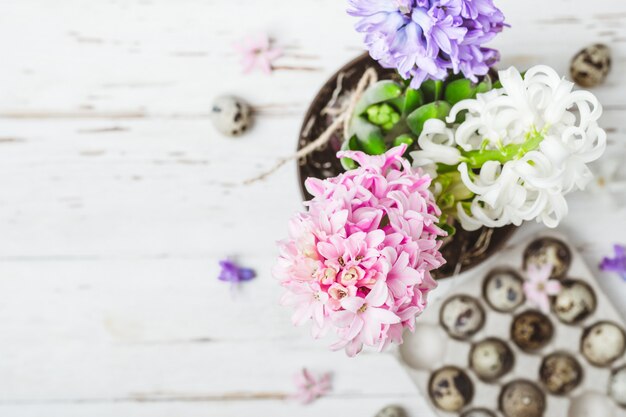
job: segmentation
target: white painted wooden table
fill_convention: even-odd
[[[354,32],[343,0],[18,0],[1,0],[0,13],[0,416],[107,416],[370,416],[387,403],[404,404],[414,417],[431,415],[406,375],[390,354],[364,354],[355,360],[327,350],[324,343],[311,341],[307,329],[292,329],[288,312],[276,305],[281,291],[269,274],[275,253],[273,242],[286,234],[286,219],[302,206],[293,163],[266,181],[249,187],[227,186],[263,170],[294,149],[303,113],[317,89],[336,68],[361,52],[360,36]],[[512,26],[493,43],[503,52],[503,65],[549,64],[566,73],[570,56],[592,41],[608,42],[614,49],[614,70],[606,86],[595,90],[607,108],[604,122],[613,143],[626,140],[626,4],[622,0],[499,0]],[[593,196],[580,194],[571,198],[571,213],[562,228],[593,266],[618,241],[626,243],[626,211],[611,209]],[[241,139],[227,140],[215,134],[207,118],[211,100],[219,93],[236,93],[250,100],[260,111],[254,131]],[[269,31],[288,51],[275,74],[243,76],[230,44],[256,30]],[[293,391],[291,376],[302,367],[335,373],[333,394],[305,408],[283,398]],[[233,299],[227,285],[217,281],[217,260],[232,253],[260,274]],[[624,315],[626,292],[618,278],[597,274]],[[514,241],[541,229],[534,224],[523,227]]]

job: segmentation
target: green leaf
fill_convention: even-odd
[[[402,110],[403,115],[406,116],[412,112],[416,109],[424,104],[424,100],[422,92],[419,90],[408,88],[405,93],[405,97],[404,104]]]
[[[420,88],[421,92],[422,91],[424,103],[428,103],[440,100],[442,98],[443,88],[443,81],[439,80],[432,80],[430,79],[423,82]]]
[[[400,95],[402,96],[387,101],[386,103],[390,105],[399,112],[402,112],[405,104],[405,99],[404,95]]]
[[[453,236],[456,232],[456,228],[455,227],[451,225],[446,223],[441,223],[443,224],[439,224],[439,227],[447,233],[449,237]]]
[[[462,100],[475,98],[477,94],[486,92],[492,89],[491,77],[487,76],[480,83],[474,84],[471,80],[465,79],[460,79],[449,83],[446,88],[444,96],[446,101],[453,106]]]
[[[436,102],[423,105],[418,108],[407,117],[407,123],[412,132],[418,137],[422,132],[425,122],[430,119],[435,119],[444,120],[449,113],[451,108],[450,104],[444,101],[436,101]]]
[[[356,136],[352,136],[349,140],[345,140],[342,145],[341,150],[345,151],[346,150],[352,150],[354,151],[361,150],[358,145],[358,141]],[[340,159],[341,164],[345,170],[357,169],[358,165],[355,161],[350,158],[345,157]]]
[[[406,144],[409,148],[415,141],[415,138],[408,134],[404,134],[399,136],[393,141],[393,148],[402,144]]]
[[[483,80],[477,85],[476,90],[474,97],[478,94],[481,94],[491,90],[494,88],[491,77],[488,75],[486,75]]]
[[[467,200],[474,197],[474,193],[469,190],[462,181],[460,173],[458,171],[454,172],[450,172],[439,175],[436,179],[442,186],[442,194],[448,195],[453,197],[454,201],[462,201]]]
[[[448,84],[445,91],[444,95],[446,102],[453,106],[459,102],[463,100],[468,99],[474,97],[476,91],[476,87],[471,80],[465,79],[459,79]]]
[[[435,89],[436,91],[435,81],[430,79],[423,82],[420,87],[421,92],[422,92],[424,103],[429,103],[435,101],[436,101],[435,96]]]
[[[357,102],[353,116],[356,117],[363,115],[370,106],[397,98],[401,96],[403,91],[403,87],[396,83],[390,80],[384,80],[376,83],[368,88],[358,102]]]
[[[386,147],[383,134],[381,128],[370,123],[361,117],[353,118],[350,128],[351,136],[356,135],[359,147],[368,154],[373,155],[383,154],[386,150]]]
[[[444,193],[437,199],[437,204],[441,210],[446,210],[451,208],[454,207],[456,201],[453,195],[445,193]]]

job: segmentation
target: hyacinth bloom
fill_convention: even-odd
[[[539,266],[532,264],[529,265],[526,273],[527,280],[525,281],[523,286],[526,297],[529,301],[541,309],[545,313],[549,313],[550,309],[550,302],[549,297],[557,295],[561,290],[561,285],[559,281],[554,279],[550,279],[553,268],[553,264],[547,263],[547,264]]]
[[[218,261],[221,269],[218,278],[220,281],[229,282],[234,285],[239,284],[239,283],[252,280],[256,275],[255,271],[249,268],[241,267],[237,265],[234,261],[229,259]]]
[[[605,257],[602,262],[600,266],[601,269],[606,272],[613,272],[619,275],[622,279],[626,281],[626,247],[622,245],[617,244],[613,246],[615,255],[613,258]]]
[[[309,404],[321,397],[327,394],[331,391],[331,373],[325,373],[318,377],[314,375],[308,370],[305,368],[295,376],[294,381],[296,386],[297,392],[292,398],[303,404]]]
[[[419,170],[414,170],[403,156],[407,145],[401,145],[382,155],[370,156],[360,152],[342,151],[337,156],[353,158],[361,167],[325,180],[309,178],[306,183],[307,190],[315,197],[307,204],[308,212],[297,214],[290,222],[289,238],[279,243],[280,256],[273,272],[286,290],[282,303],[295,308],[293,323],[299,325],[311,321],[313,337],[319,337],[330,331],[336,339],[332,349],[344,348],[349,356],[354,356],[366,345],[382,350],[391,342],[401,343],[403,328],[413,329],[415,317],[426,307],[428,294],[436,285],[429,272],[445,263],[439,251],[441,243],[437,238],[445,234],[437,225],[440,212],[429,189],[431,179]]]
[[[482,46],[502,30],[505,24],[502,12],[489,0],[348,0],[349,6],[348,13],[360,18],[356,26],[357,31],[365,34],[365,43],[372,57],[384,67],[397,69],[402,77],[411,81],[411,87],[418,89],[425,79],[442,80],[447,77],[450,71],[456,74],[460,72],[467,78],[476,81],[477,77],[487,74],[488,70],[500,59],[497,51]]]
[[[260,34],[250,35],[233,45],[235,49],[241,56],[241,64],[243,68],[243,72],[247,74],[257,68],[266,74],[270,74],[273,69],[272,65],[274,61],[283,55],[282,49],[273,46],[271,40],[267,34],[259,33]]]
[[[418,141],[421,150],[412,153],[415,163],[432,173],[437,171],[437,162],[457,167],[463,183],[475,196],[468,204],[458,203],[458,216],[464,229],[475,230],[483,226],[500,227],[510,224],[520,225],[523,221],[536,220],[550,227],[556,227],[568,211],[565,195],[575,190],[584,189],[593,176],[587,165],[601,156],[606,149],[606,132],[597,125],[603,109],[594,95],[587,91],[573,91],[573,83],[563,79],[552,69],[546,66],[537,66],[528,70],[523,77],[514,67],[499,73],[501,87],[454,105],[447,119],[448,125],[440,121],[428,121]],[[464,113],[464,121],[458,125],[454,123],[460,113]]]
[[[388,291],[387,284],[381,280],[376,283],[372,289],[364,298],[356,296],[346,297],[342,299],[341,304],[342,310],[336,312],[333,316],[333,320],[335,325],[342,329],[339,332],[341,339],[334,347],[346,347],[347,354],[352,356],[359,352],[362,343],[371,346],[375,344],[381,332],[381,328],[386,325],[395,324],[401,322],[400,317],[387,309],[384,305],[388,297]],[[361,338],[354,337],[360,334]]]

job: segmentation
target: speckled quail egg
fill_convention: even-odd
[[[579,323],[591,315],[596,310],[596,298],[594,293],[590,286],[582,281],[572,280],[568,280],[563,283],[561,291],[555,296],[552,304],[553,310],[557,317],[563,322],[569,324]]]
[[[469,361],[470,367],[480,379],[487,381],[491,381],[501,377],[512,369],[514,361],[514,356],[511,350],[504,341],[494,338],[489,338],[473,345],[470,354]]]
[[[502,312],[510,312],[514,310],[523,303],[525,299],[523,287],[523,280],[516,272],[506,269],[499,269],[491,272],[485,280],[483,287],[483,294],[488,304],[495,310]]]
[[[461,369],[454,367],[445,367],[438,370],[432,374],[429,384],[429,394],[434,404],[442,410],[446,411],[455,412],[460,410],[471,402],[474,392],[474,387],[469,377]]]
[[[467,411],[462,414],[461,417],[496,417],[495,413],[489,410],[482,408],[476,408]]]
[[[556,239],[547,237],[535,240],[527,247],[524,253],[524,269],[526,270],[530,264],[541,266],[551,264],[553,268],[550,278],[555,279],[563,279],[570,266],[572,257],[571,252],[564,242]]]
[[[586,359],[592,364],[600,367],[607,366],[624,354],[626,343],[626,337],[623,330],[614,323],[604,321],[595,324],[587,329],[583,334],[581,344],[581,350]]]
[[[249,129],[252,123],[252,116],[251,107],[245,101],[233,96],[220,96],[214,100],[210,115],[210,119],[217,130],[223,134],[232,137],[239,136]]]
[[[572,60],[570,68],[570,72],[573,80],[580,86],[589,88],[594,87],[604,82],[611,69],[611,52],[608,46],[601,44],[594,44],[583,49],[576,54]]]
[[[441,309],[440,318],[441,323],[451,337],[459,339],[465,339],[473,335],[483,327],[485,315],[482,307],[477,299],[466,295],[456,295],[446,301]]]
[[[575,398],[571,401],[567,416],[570,417],[611,417],[613,406],[610,401],[608,401],[606,396],[602,394],[594,392],[587,392]]]
[[[403,408],[402,408],[398,406],[387,406],[380,410],[375,416],[376,417],[406,417],[406,413]]]
[[[609,394],[614,401],[622,407],[626,407],[626,366],[618,369],[613,372],[610,380],[609,387]]]
[[[579,385],[583,377],[583,371],[581,366],[577,360],[572,356],[566,353],[558,352],[545,357],[541,365],[539,375],[541,381],[548,392],[555,395],[566,395]]]
[[[507,417],[542,417],[546,407],[545,395],[536,385],[529,381],[523,380],[517,380],[506,385],[503,389],[500,396],[500,408],[503,414]]]
[[[548,344],[552,338],[554,329],[552,324],[548,317],[537,311],[531,310],[522,313],[514,318],[511,327],[511,338],[518,347],[525,351],[534,351],[542,348]]]

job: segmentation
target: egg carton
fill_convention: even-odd
[[[626,417],[626,365],[625,355],[626,335],[624,322],[600,288],[579,254],[565,242],[563,237],[552,235],[536,238],[499,253],[495,259],[477,269],[457,285],[442,299],[430,305],[417,321],[415,333],[405,333],[405,342],[397,351],[398,357],[412,379],[440,417]],[[523,288],[526,267],[546,265],[553,265],[551,278],[561,282],[561,291],[550,299],[550,312],[545,314],[526,298]]]

